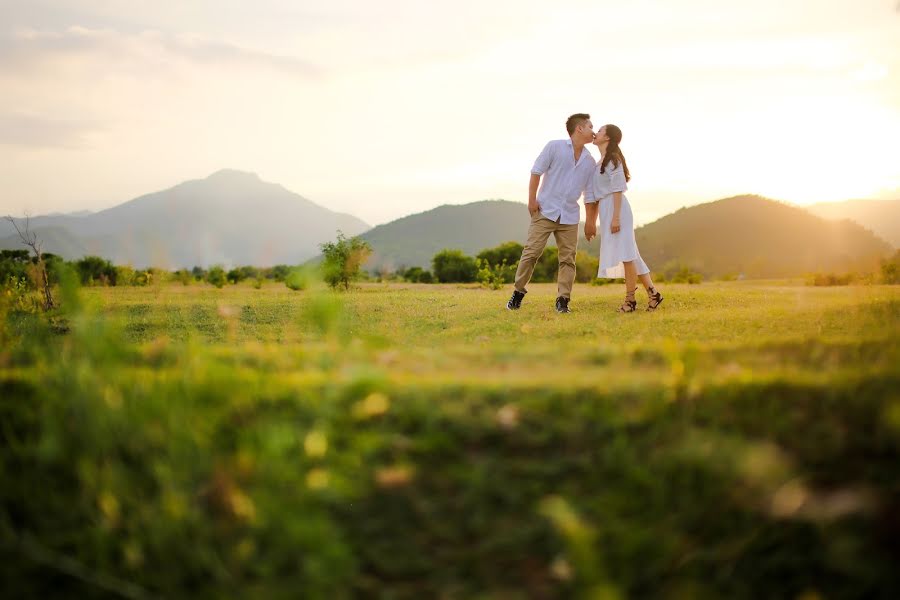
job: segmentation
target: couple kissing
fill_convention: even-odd
[[[580,215],[579,198],[583,196],[586,214],[585,237],[589,241],[599,233],[601,244],[598,277],[625,278],[625,301],[617,308],[617,312],[628,313],[637,311],[635,296],[638,278],[648,294],[647,311],[655,310],[664,299],[652,282],[649,268],[640,256],[635,239],[632,209],[624,193],[630,180],[630,172],[620,146],[622,132],[616,125],[606,124],[596,132],[588,114],[579,113],[569,117],[566,122],[568,138],[548,142],[536,159],[531,171],[528,206],[531,218],[526,241],[518,266],[512,296],[506,305],[509,310],[519,309],[527,292],[526,287],[552,232],[559,250],[557,313],[570,313],[570,297],[575,278],[575,263]],[[596,162],[585,146],[591,143],[598,147],[601,161]]]

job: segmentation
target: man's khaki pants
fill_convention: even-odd
[[[538,210],[531,218],[527,240],[520,259],[515,279],[515,289],[523,293],[532,276],[535,265],[543,252],[550,234],[554,235],[559,251],[558,284],[558,295],[569,299],[575,278],[575,260],[578,237],[578,224],[563,224],[547,219]]]

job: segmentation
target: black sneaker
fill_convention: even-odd
[[[524,297],[527,292],[520,292],[515,289],[513,293],[507,304],[507,310],[518,310],[521,306],[522,301]]]
[[[569,304],[570,299],[565,297],[559,296],[556,300],[556,309],[558,313],[570,313]]]

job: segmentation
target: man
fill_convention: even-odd
[[[506,307],[511,310],[519,309],[537,261],[543,252],[550,234],[554,235],[559,251],[557,313],[569,313],[570,296],[575,278],[575,261],[580,215],[579,198],[583,193],[585,203],[595,202],[591,185],[596,162],[584,145],[592,142],[594,136],[589,114],[580,113],[570,116],[565,124],[569,139],[549,141],[537,158],[531,172],[528,207],[531,218],[527,240],[520,259],[515,279],[515,289]]]

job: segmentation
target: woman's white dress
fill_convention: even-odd
[[[607,165],[604,173],[600,173],[601,163],[597,164],[592,181],[594,196],[599,202],[599,210],[600,260],[598,274],[598,278],[624,278],[624,261],[634,261],[637,275],[649,273],[649,268],[640,256],[634,234],[633,214],[629,202],[623,192],[620,210],[620,231],[612,234],[610,229],[614,211],[613,193],[626,191],[628,187],[621,162],[617,167],[611,159]]]

